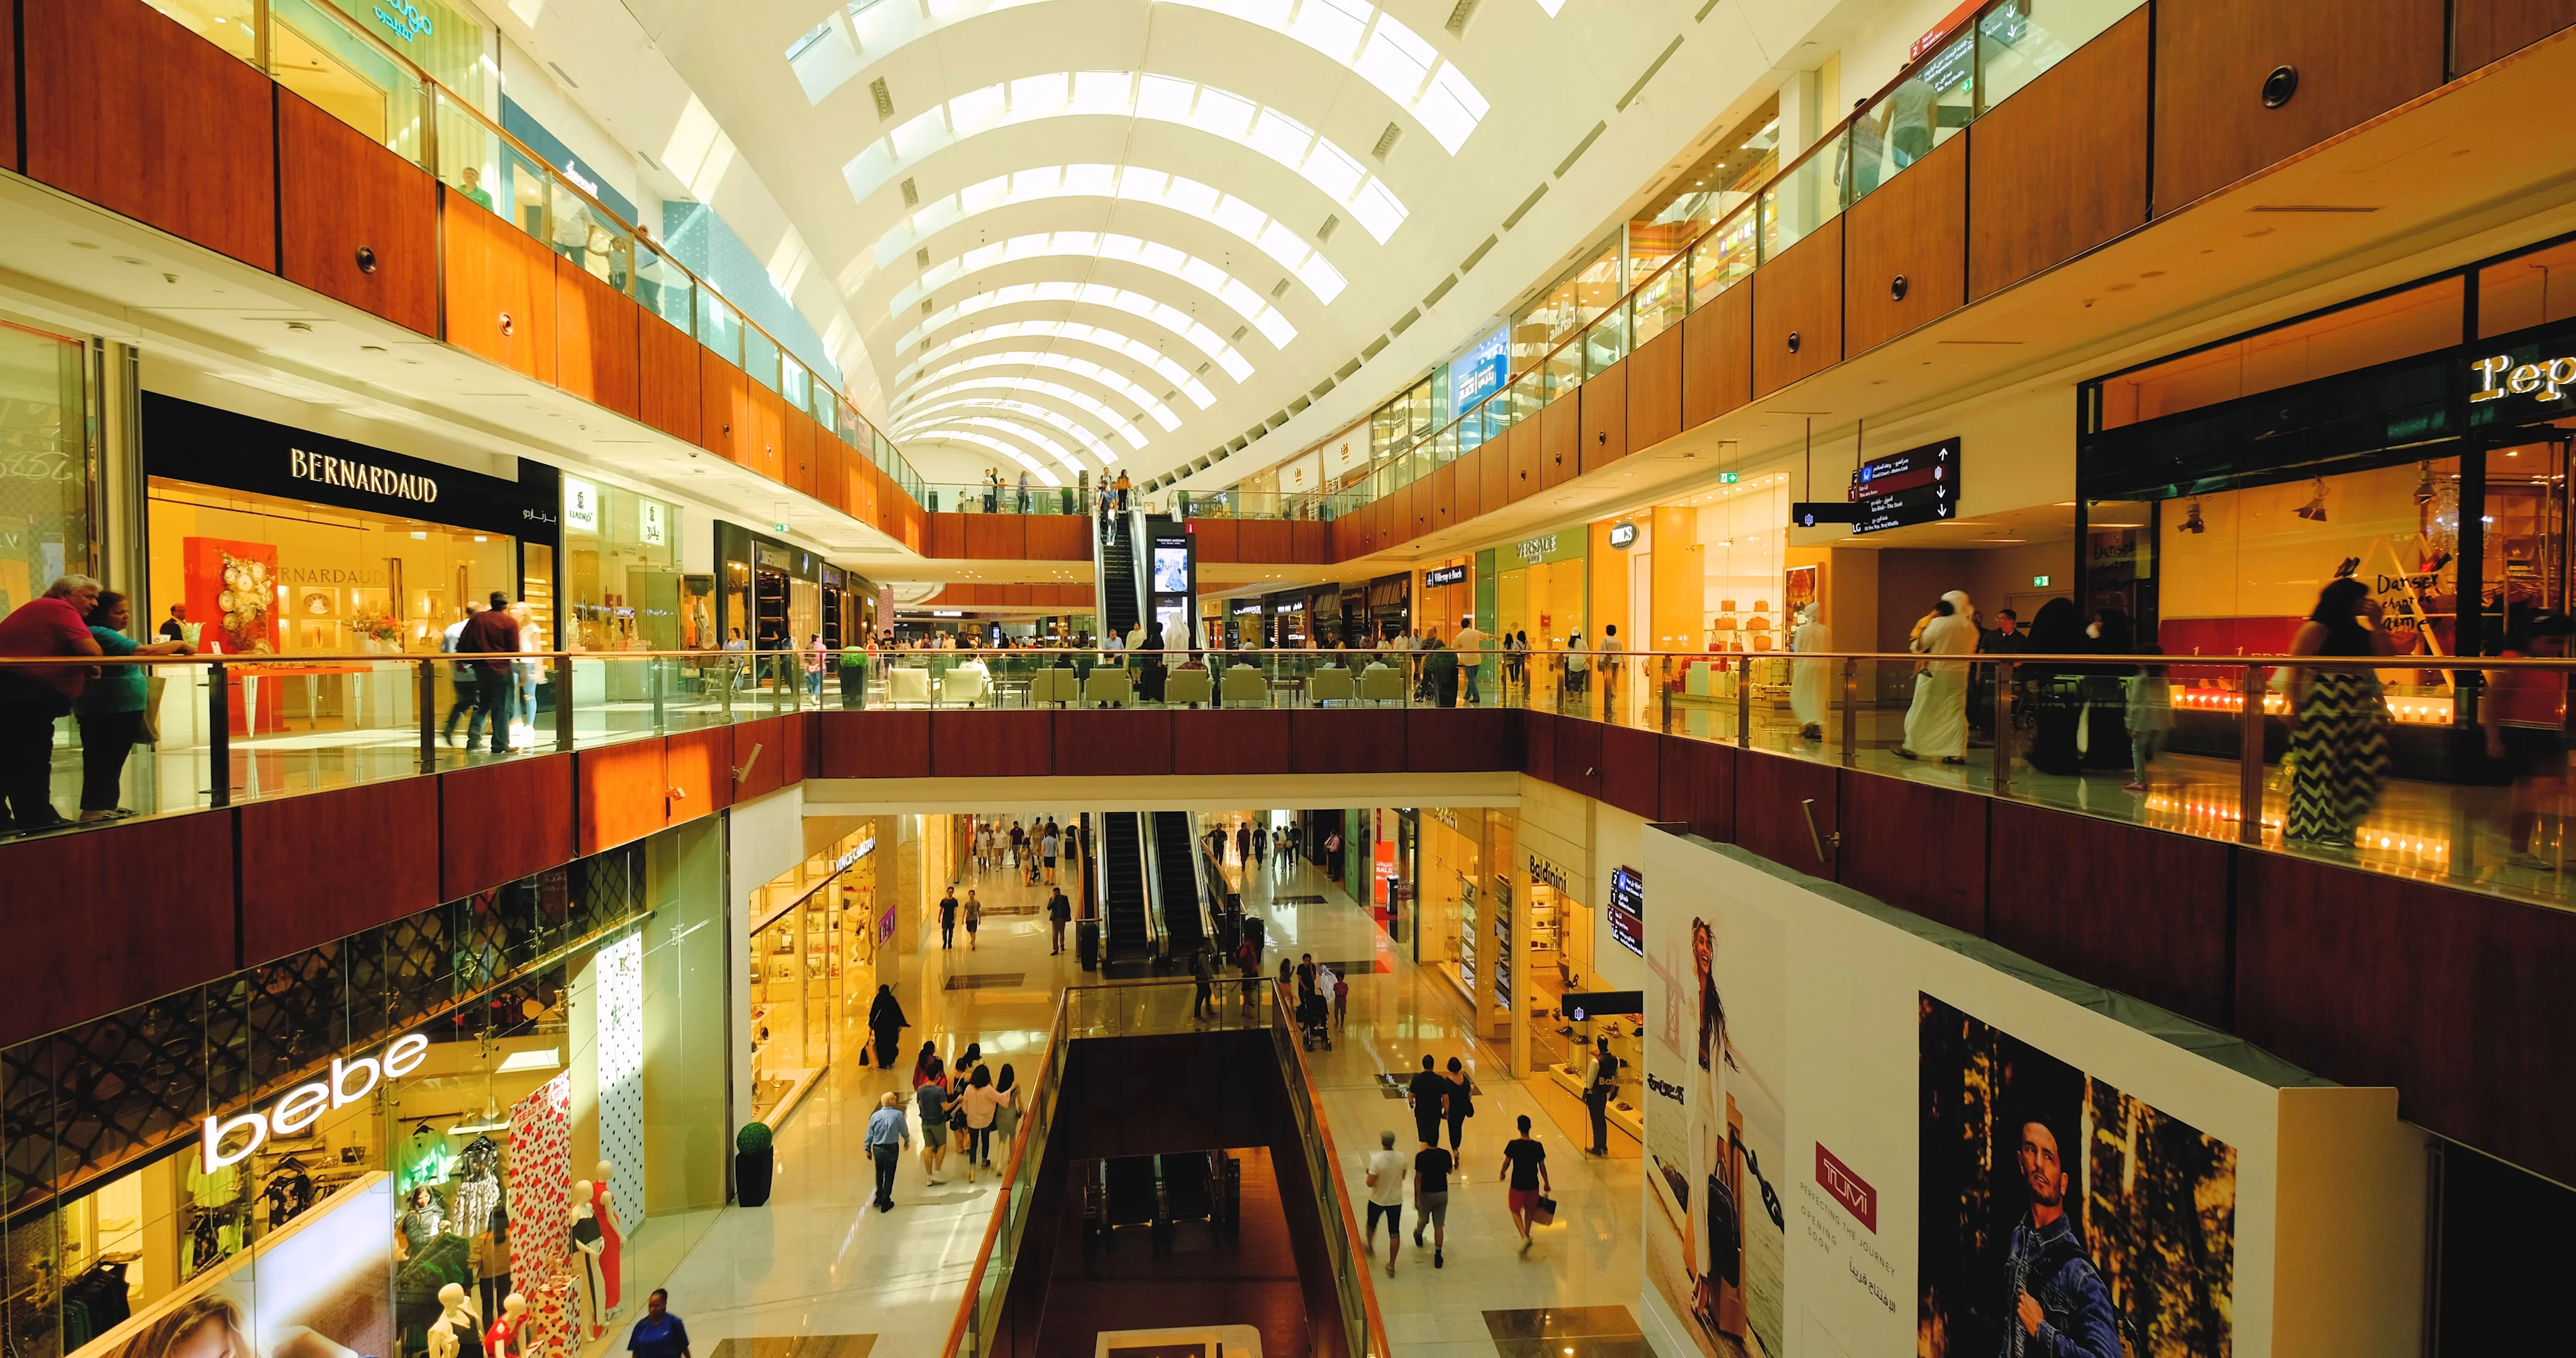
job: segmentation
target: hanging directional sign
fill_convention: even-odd
[[[1858,510],[1854,522],[1855,535],[1958,518],[1960,495],[1960,439],[1953,437],[1940,442],[1868,460],[1853,472],[1848,497]]]

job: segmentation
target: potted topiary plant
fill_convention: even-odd
[[[736,1181],[739,1205],[749,1207],[766,1205],[772,1190],[774,1159],[772,1129],[764,1122],[756,1121],[743,1126],[737,1134]]]

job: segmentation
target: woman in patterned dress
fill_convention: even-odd
[[[2356,830],[2378,796],[2388,765],[2385,703],[2374,671],[2362,668],[2301,668],[2291,670],[2288,680],[2290,752],[2295,766],[2284,834],[2287,842],[2350,847]],[[2386,656],[2392,653],[2386,633],[2378,627],[2382,610],[2364,583],[2343,577],[2324,586],[2316,606],[2295,636],[2290,653],[2303,656],[2350,657]]]

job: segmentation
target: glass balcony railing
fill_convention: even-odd
[[[600,202],[591,188],[562,173],[493,122],[472,99],[442,85],[386,43],[324,0],[148,0],[155,8],[441,180],[451,195],[502,217],[573,265],[682,330],[866,454],[918,504],[926,486],[898,450],[842,397],[708,284],[655,246],[650,232],[624,220]]]
[[[1274,981],[1251,981],[1267,996],[1262,1005],[1219,1003],[1212,1019],[1193,1019],[1194,982],[1183,980],[1067,986],[1060,999],[1014,1145],[995,1150],[1002,1167],[997,1199],[942,1354],[947,1358],[974,1358],[997,1351],[1027,1352],[1035,1333],[1010,1334],[1009,1292],[1034,1203],[1034,1187],[1055,1120],[1070,1045],[1074,1040],[1267,1028],[1272,1035],[1311,1180],[1317,1187],[1340,1315],[1309,1317],[1310,1324],[1340,1324],[1339,1342],[1316,1345],[1357,1358],[1390,1358],[1354,1210],[1320,1101],[1320,1090],[1308,1071],[1288,1006],[1282,1003]],[[1220,980],[1221,1001],[1236,982]]]
[[[1967,125],[2144,3],[2140,0],[1991,0],[1974,17],[1906,66],[1897,79],[1833,127],[1753,195],[1722,216],[1575,333],[1538,358],[1508,385],[1413,446],[1433,450],[1424,471],[1446,450],[1471,451],[1565,395],[1735,286],[1920,159]],[[1406,489],[1420,473],[1407,456],[1381,465],[1363,484],[1362,503]]]
[[[1046,485],[1033,477],[1025,487],[1014,477],[998,485],[987,483],[926,483],[921,504],[930,512],[955,512],[995,514],[1080,515],[1090,511],[1084,502],[1084,492],[1075,484]]]

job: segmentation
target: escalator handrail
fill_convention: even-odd
[[[1192,908],[1195,910],[1200,940],[1212,944],[1215,938],[1213,903],[1207,892],[1205,882],[1193,865],[1189,880],[1196,898]],[[1195,820],[1189,813],[1171,812],[1167,813],[1147,813],[1151,815],[1182,815],[1186,823],[1194,826]],[[1165,915],[1168,935],[1169,902],[1157,900]],[[1196,858],[1197,841],[1194,831],[1192,835],[1193,853]],[[1159,843],[1156,844],[1159,870]],[[1222,958],[1218,965],[1222,969]]]
[[[1288,1092],[1303,1134],[1312,1136],[1307,1145],[1310,1169],[1321,1181],[1315,1186],[1339,1212],[1346,1253],[1352,1243],[1363,1239],[1346,1184],[1339,1177],[1342,1162],[1335,1146],[1318,1088],[1306,1063],[1293,1018],[1294,998],[1288,987],[1273,982],[1271,1023],[1274,1045],[1296,1086]],[[1349,1287],[1356,1289],[1361,1333],[1354,1358],[1387,1358],[1390,1353],[1366,1255],[1355,1269],[1337,1268],[1336,1288]]]
[[[1166,957],[1167,944],[1154,903],[1152,841],[1149,812],[1133,812],[1138,840],[1139,890],[1143,898],[1140,902],[1140,913],[1146,932],[1146,951],[1149,958],[1160,960]]]

